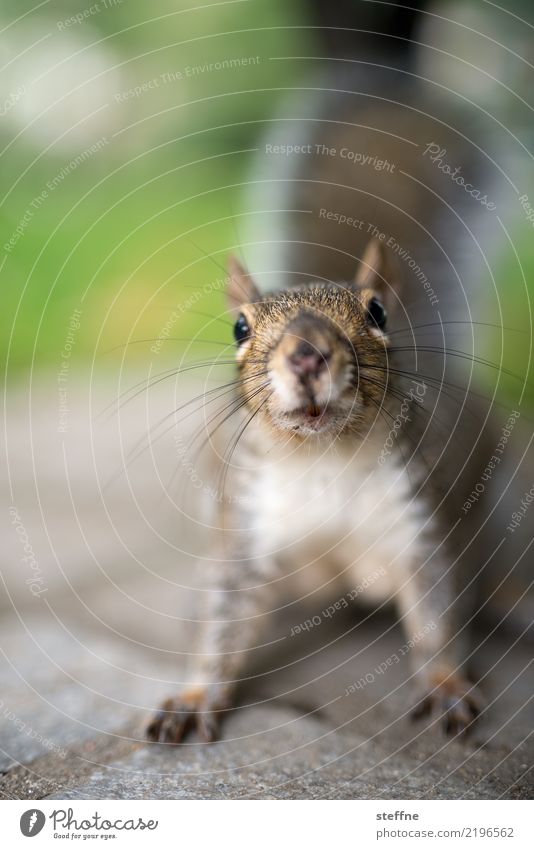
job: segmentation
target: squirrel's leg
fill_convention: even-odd
[[[278,573],[276,565],[270,561],[241,559],[236,562],[222,562],[209,569],[210,576],[205,608],[203,631],[194,671],[194,682],[181,693],[165,701],[148,726],[147,735],[151,740],[178,744],[189,730],[196,729],[202,741],[211,742],[217,738],[222,717],[232,704],[233,694],[249,654],[257,646],[274,597],[273,580]]]
[[[463,627],[467,620],[462,600],[457,595],[453,571],[444,559],[434,557],[427,563],[412,570],[397,595],[397,603],[406,638],[404,650],[410,659],[412,669],[417,679],[418,700],[412,715],[415,719],[432,714],[439,714],[445,733],[456,734],[470,727],[482,708],[483,701],[477,688],[466,677],[463,667],[467,652],[468,628]]]

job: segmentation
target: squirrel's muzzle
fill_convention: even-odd
[[[336,332],[334,327],[324,319],[310,315],[304,315],[296,318],[288,324],[277,348],[278,359],[284,359],[288,369],[298,376],[317,376],[326,368],[336,344]]]
[[[297,376],[304,380],[310,377],[318,377],[321,371],[327,367],[327,363],[331,356],[331,350],[324,347],[320,349],[308,341],[300,340],[293,351],[287,356],[288,366]]]
[[[297,317],[288,323],[271,357],[270,368],[273,379],[273,386],[284,409],[288,411],[298,409],[310,404],[322,407],[336,400],[342,388],[346,383],[345,377],[348,361],[345,347],[334,324],[324,317],[311,314],[304,314]]]

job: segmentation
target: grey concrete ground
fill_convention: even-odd
[[[228,715],[221,742],[205,746],[193,737],[179,748],[144,743],[142,730],[152,710],[185,679],[187,654],[192,651],[195,572],[191,568],[192,539],[170,503],[161,497],[160,473],[165,483],[176,461],[172,433],[161,439],[153,456],[148,452],[120,479],[103,489],[121,462],[120,434],[130,448],[138,436],[169,409],[165,392],[152,400],[149,411],[143,396],[105,424],[94,424],[94,415],[113,397],[117,387],[99,380],[90,405],[86,378],[70,386],[68,431],[58,434],[57,388],[52,375],[41,375],[32,396],[30,413],[28,387],[13,389],[8,398],[7,433],[8,472],[2,486],[3,543],[0,636],[0,797],[11,798],[531,798],[534,782],[532,645],[518,643],[508,634],[480,635],[476,662],[489,706],[470,740],[446,740],[435,723],[412,724],[407,714],[415,696],[405,657],[382,675],[374,670],[405,643],[401,631],[387,612],[367,618],[366,610],[343,611],[311,632],[290,637],[291,626],[315,611],[291,608],[272,625],[272,645],[259,653],[239,696],[239,706]],[[370,672],[372,681],[349,696],[345,688]]]

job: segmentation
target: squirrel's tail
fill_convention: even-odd
[[[382,55],[388,57],[388,63],[398,68],[410,69],[414,66],[416,49],[414,40],[421,21],[421,12],[431,4],[415,0],[408,6],[399,2],[383,3],[375,3],[368,0],[308,0],[306,7],[313,25],[317,27],[316,40],[323,49],[323,55],[339,59],[358,59],[367,58],[375,60]]]

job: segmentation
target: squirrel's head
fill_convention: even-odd
[[[345,432],[365,434],[378,415],[387,389],[387,306],[391,299],[391,283],[386,266],[386,256],[382,243],[373,240],[367,248],[354,282],[347,284],[315,282],[262,296],[248,273],[235,258],[230,260],[229,303],[235,319],[234,330],[237,348],[237,361],[240,372],[240,390],[252,415],[267,421],[273,430],[303,437],[338,435]]]

